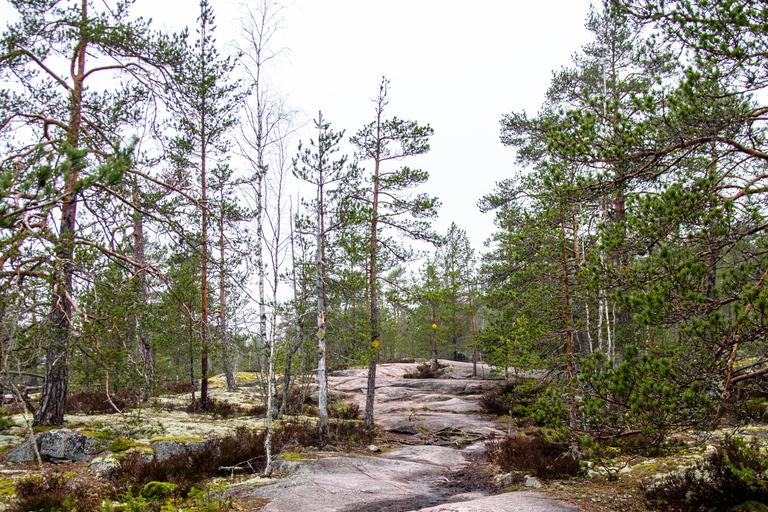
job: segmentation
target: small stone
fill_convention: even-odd
[[[504,475],[501,479],[501,484],[506,487],[512,485],[513,481],[512,475],[508,474]]]
[[[534,477],[526,475],[525,484],[525,486],[535,488],[541,488],[542,484],[539,480]]]
[[[371,444],[373,445],[369,445],[367,448],[368,451],[374,453],[378,453],[382,451],[378,446]]]

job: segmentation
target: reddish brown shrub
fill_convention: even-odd
[[[407,373],[402,377],[409,379],[428,379],[439,378],[441,374],[440,370],[446,366],[432,361],[417,366],[417,370],[413,373]]]
[[[190,447],[162,461],[149,460],[142,454],[133,451],[121,458],[117,466],[108,473],[107,477],[121,493],[127,490],[137,493],[149,481],[163,481],[176,484],[180,493],[184,495],[196,484],[204,479],[216,476],[227,476],[236,471],[259,473],[264,470],[266,462],[265,443],[265,432],[241,429],[233,436],[209,440],[201,446]],[[322,447],[328,444],[345,448],[368,444],[375,438],[375,433],[365,428],[363,423],[351,421],[331,422],[328,438],[322,437],[315,422],[287,422],[273,432],[272,449],[274,456],[289,447]]]
[[[193,385],[189,382],[163,382],[160,386],[160,392],[164,394],[176,394],[189,393],[193,391]]]
[[[102,392],[94,391],[82,391],[68,394],[65,409],[68,414],[112,414],[117,412],[107,399],[106,394]],[[123,410],[138,406],[138,398],[126,392],[121,392],[110,395],[110,399],[118,409]]]
[[[349,404],[341,404],[335,407],[329,408],[329,417],[342,420],[356,420],[359,416],[360,408],[357,403],[351,403]]]
[[[27,512],[31,511],[42,512],[97,512],[101,510],[102,501],[105,496],[115,496],[112,492],[104,486],[77,482],[68,482],[64,474],[52,473],[44,476],[38,475],[32,475],[24,478],[16,483],[15,487],[16,493],[14,501],[10,504],[8,510],[12,512]]]
[[[514,436],[506,438],[502,441],[495,439],[486,442],[486,455],[489,460],[499,466],[505,471],[523,471],[544,479],[574,476],[580,473],[581,469],[578,462],[567,455],[567,448],[562,445],[554,443],[538,437],[528,436]]]

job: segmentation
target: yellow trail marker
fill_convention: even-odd
[[[378,348],[380,344],[378,340],[374,340],[372,343],[373,348]]]

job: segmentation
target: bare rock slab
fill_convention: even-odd
[[[485,497],[468,501],[455,503],[448,503],[436,506],[414,510],[409,512],[578,512],[579,508],[575,506],[554,500],[547,494],[538,492],[524,491]]]
[[[395,460],[403,460],[433,465],[441,467],[444,472],[445,470],[454,471],[460,469],[469,463],[460,451],[449,447],[430,445],[408,446],[388,451],[380,457]]]
[[[355,510],[357,506],[371,505],[377,502],[420,496],[430,493],[429,479],[445,470],[445,466],[428,463],[363,456],[345,456],[303,461],[301,469],[288,478],[245,492],[246,496],[256,498],[270,498],[275,500],[264,508],[264,512],[294,512],[305,510],[316,512],[329,512],[343,510]]]

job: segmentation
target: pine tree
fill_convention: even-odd
[[[46,349],[46,377],[39,409],[35,413],[36,425],[62,425],[68,381],[68,358],[72,334],[73,308],[77,295],[73,280],[77,267],[75,246],[95,243],[81,237],[78,231],[78,205],[89,188],[117,183],[131,166],[130,151],[115,148],[115,140],[121,140],[115,128],[135,121],[135,105],[141,101],[141,90],[136,88],[136,78],[143,76],[145,83],[158,83],[148,75],[178,61],[177,39],[151,33],[145,20],[128,21],[130,2],[120,2],[100,12],[87,0],[75,3],[60,1],[19,1],[12,4],[22,18],[18,23],[8,26],[0,43],[0,72],[3,79],[14,83],[13,92],[5,91],[0,96],[0,128],[3,132],[25,134],[14,138],[0,169],[5,181],[1,209],[5,227],[17,232],[10,246],[19,248],[27,239],[50,244],[54,261],[51,270],[44,273],[53,285],[49,319],[50,341]],[[96,77],[103,81],[107,76],[126,78],[120,86],[100,91]],[[48,224],[57,218],[59,223],[57,232]],[[22,204],[14,204],[13,197],[24,198]],[[101,251],[112,258],[116,255]]]
[[[432,128],[396,118],[386,119],[384,114],[388,101],[389,80],[383,77],[375,103],[375,120],[361,129],[350,140],[358,149],[357,157],[362,161],[372,160],[373,168],[368,189],[350,191],[350,195],[364,204],[370,229],[368,281],[369,291],[370,327],[369,366],[365,416],[365,423],[368,428],[374,428],[373,414],[377,352],[379,344],[379,295],[380,253],[382,244],[393,257],[404,260],[412,256],[412,250],[399,245],[389,237],[381,238],[384,230],[394,230],[409,238],[434,242],[438,239],[425,220],[437,216],[438,200],[423,193],[412,198],[405,191],[427,181],[429,173],[404,166],[394,170],[386,170],[382,165],[390,161],[426,153],[429,149],[428,139],[433,133]],[[416,220],[407,219],[407,215]]]
[[[197,31],[198,37],[193,47],[188,48],[183,64],[174,71],[174,91],[177,101],[170,104],[174,119],[174,127],[179,134],[173,139],[174,158],[178,164],[196,170],[199,178],[199,188],[201,276],[201,302],[200,321],[202,354],[201,359],[201,387],[200,408],[205,411],[207,404],[207,383],[209,368],[209,354],[211,345],[209,319],[208,269],[210,264],[209,235],[212,202],[209,198],[209,176],[211,163],[226,153],[231,145],[226,136],[236,123],[235,114],[243,95],[238,81],[231,80],[229,76],[236,64],[229,58],[221,58],[216,48],[214,14],[208,0],[201,0]]]
[[[309,147],[303,149],[300,142],[298,158],[293,160],[293,172],[294,176],[315,186],[317,195],[313,203],[308,206],[314,218],[314,228],[316,237],[317,321],[317,336],[320,430],[327,436],[329,425],[327,395],[326,367],[327,357],[326,348],[327,322],[326,261],[327,234],[340,226],[331,225],[329,213],[336,213],[335,219],[340,219],[338,191],[342,182],[350,182],[356,179],[357,171],[355,167],[346,167],[346,156],[336,160],[332,160],[334,153],[338,152],[344,133],[331,130],[330,123],[325,122],[321,111],[314,123],[317,130],[317,141],[310,140]]]

